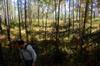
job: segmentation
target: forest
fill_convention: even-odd
[[[31,43],[34,47],[35,50],[37,54],[36,66],[90,66],[88,65],[95,66],[100,66],[100,38],[100,0],[0,0],[0,66],[25,66],[25,65],[19,57],[20,57],[19,50],[16,46],[16,41],[17,39],[21,39],[28,43]]]

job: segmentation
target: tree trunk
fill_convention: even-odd
[[[28,34],[27,23],[27,0],[25,0],[24,8],[25,14],[25,26],[26,36],[26,40],[27,42],[29,38],[27,37],[29,37]]]
[[[19,23],[19,37],[21,40],[21,21],[20,16],[21,18],[20,13],[20,3],[19,5],[20,1],[21,0],[17,0],[18,11],[18,15]]]
[[[6,19],[7,29],[7,33],[9,44],[11,40],[10,35],[10,24],[9,13],[9,9],[8,5],[9,7],[8,0],[5,1],[6,3],[5,2],[6,6]]]

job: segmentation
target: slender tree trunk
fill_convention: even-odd
[[[28,41],[29,37],[28,39],[28,34],[27,23],[27,0],[25,0],[24,8],[25,10],[24,9],[25,13],[25,25],[26,37],[26,41]]]
[[[89,0],[86,0],[85,13],[83,25],[83,31],[82,35],[86,34],[85,33],[86,25],[88,13],[89,4]]]
[[[83,47],[82,47],[84,44],[84,38],[83,38],[85,34],[86,25],[88,13],[89,1],[90,0],[86,0],[85,13],[83,25],[82,29],[82,33],[80,35],[80,47],[81,51],[80,49],[80,54],[83,55]]]
[[[72,28],[73,26],[73,33],[74,31],[74,0],[73,1],[73,23]]]
[[[11,40],[10,35],[10,23],[9,19],[10,21],[9,16],[9,9],[8,5],[9,7],[8,0],[6,0],[6,4],[5,2],[6,6],[6,19],[7,29],[7,33],[9,44]]]
[[[19,37],[21,40],[21,21],[20,16],[21,18],[20,14],[20,10],[21,12],[20,7],[20,0],[17,0],[18,11],[18,15],[19,23]]]
[[[46,17],[45,28],[45,41],[47,38],[47,27],[48,15],[48,9],[49,9],[47,4],[47,8]]]
[[[71,14],[71,7],[70,9],[71,5],[71,1],[69,0],[69,17],[68,15],[69,19],[68,31],[68,41],[70,36],[70,31],[71,21],[71,17],[70,12]]]
[[[32,15],[33,17],[32,13],[32,9],[31,11],[32,7],[31,1],[32,2],[31,0],[28,0],[28,19],[29,25],[28,23],[29,27],[29,32],[30,32],[29,36],[32,37],[32,33],[34,32],[31,32],[33,27],[32,20]],[[31,39],[31,38],[30,37],[30,39]]]
[[[57,18],[55,20],[57,21],[56,26],[56,39],[58,42],[59,36],[59,25],[60,13],[60,0],[58,2],[58,13],[55,14],[57,14]],[[56,3],[56,5],[57,5],[57,4]],[[55,15],[55,17],[56,17],[56,16]]]
[[[82,31],[81,30],[82,19],[83,17],[82,18],[81,7],[81,0],[79,0],[79,34],[80,36]]]
[[[3,1],[3,5],[4,17],[5,24],[7,27],[6,20],[6,4],[5,0]]]
[[[65,25],[64,26],[68,25],[67,24],[67,17],[66,19],[67,15],[66,11],[67,13],[66,6],[66,0],[65,1],[64,5],[65,11],[64,15],[65,13],[64,18],[64,23]],[[64,32],[64,36],[65,34],[67,32]],[[68,29],[66,28],[65,28],[66,30]]]
[[[20,4],[21,2],[20,7],[20,17],[21,21],[20,19],[21,23],[21,27],[24,28],[24,24],[23,13],[23,5],[22,0],[20,0]]]
[[[57,1],[56,0],[54,1],[55,3],[55,27],[57,27],[56,21],[57,23],[57,16],[56,18],[57,14],[56,10],[57,8]],[[57,40],[57,35],[56,33],[55,39]],[[56,32],[57,34],[57,30],[56,28]]]
[[[64,4],[65,11],[64,22],[65,24],[66,22],[66,14],[67,16],[66,11],[67,11],[66,8],[66,0]]]
[[[77,14],[76,12],[76,20],[78,20],[78,16],[79,10],[79,0],[77,0],[78,2],[76,10]]]
[[[93,16],[92,18],[93,14],[93,0],[91,0],[91,17],[90,28],[90,35],[92,32],[92,20]]]
[[[40,20],[40,0],[38,0],[38,26],[41,26],[39,25],[40,21],[39,18]]]
[[[55,45],[55,50],[57,50],[58,51],[58,41],[59,41],[59,15],[60,15],[60,0],[57,2],[57,0],[55,0],[55,29],[56,29],[56,33],[55,34],[56,34],[55,39],[56,39],[56,45]],[[58,12],[56,10],[58,9]],[[58,6],[57,5],[58,5]],[[57,8],[58,7],[58,8]]]

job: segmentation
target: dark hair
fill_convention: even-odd
[[[18,45],[23,45],[24,43],[25,42],[21,39],[17,39],[16,42]]]

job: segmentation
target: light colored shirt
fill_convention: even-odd
[[[26,45],[28,46],[24,49],[21,49],[21,59],[23,57],[24,60],[33,60],[33,63],[35,63],[37,58],[37,55],[35,51],[32,47],[31,45]]]

